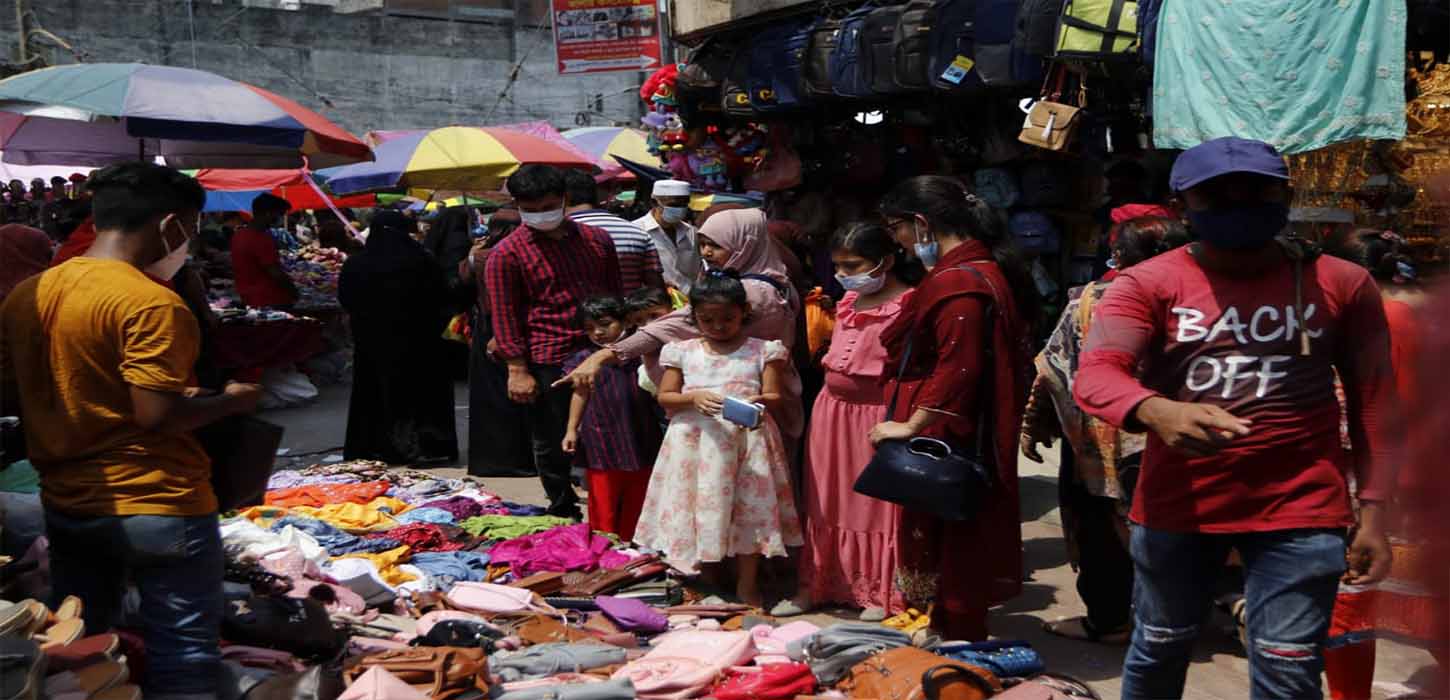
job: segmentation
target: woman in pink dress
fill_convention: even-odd
[[[855,223],[841,229],[831,243],[837,281],[848,291],[836,306],[837,320],[823,364],[826,388],[816,398],[807,440],[807,463],[804,480],[805,542],[800,561],[800,588],[795,598],[780,602],[771,612],[777,616],[800,615],[819,603],[845,604],[863,608],[862,620],[879,621],[891,610],[903,607],[892,580],[897,565],[896,536],[899,506],[857,494],[852,487],[874,451],[866,435],[886,417],[881,388],[891,371],[878,336],[893,321],[924,271],[918,263],[910,262],[885,227],[872,223]]]

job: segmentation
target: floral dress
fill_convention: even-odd
[[[788,460],[778,427],[767,411],[758,429],[746,430],[717,416],[712,418],[692,409],[674,413],[657,459],[634,541],[662,553],[673,566],[693,573],[701,562],[718,562],[737,555],[787,556],[786,547],[801,545],[802,537],[788,474]],[[763,369],[768,362],[790,359],[783,343],[750,338],[730,355],[718,355],[709,348],[704,338],[668,343],[661,351],[660,364],[682,370],[684,391],[709,390],[740,399],[761,393]]]

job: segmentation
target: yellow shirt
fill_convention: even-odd
[[[199,351],[200,330],[194,317],[178,296],[127,263],[79,256],[22,283],[0,305],[0,368],[6,382],[17,382],[30,459],[40,473],[43,504],[49,508],[77,515],[202,515],[215,512],[218,506],[210,484],[210,461],[200,446],[190,435],[147,431],[135,423],[129,385],[162,392],[181,392],[186,386]]]

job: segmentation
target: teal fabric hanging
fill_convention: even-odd
[[[1287,153],[1314,150],[1336,142],[1359,139],[1402,139],[1405,134],[1404,58],[1407,9],[1403,0],[1165,0],[1158,27],[1153,93],[1154,146],[1162,149],[1186,149],[1213,138],[1232,136],[1262,140]]]

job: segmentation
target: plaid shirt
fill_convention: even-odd
[[[566,219],[564,225],[567,231],[563,239],[553,240],[522,226],[494,247],[485,264],[484,281],[490,308],[498,355],[506,359],[523,358],[536,365],[561,365],[586,342],[584,334],[573,322],[579,304],[591,296],[620,293],[620,276],[618,260],[611,240],[607,233],[592,227],[579,225]]]

